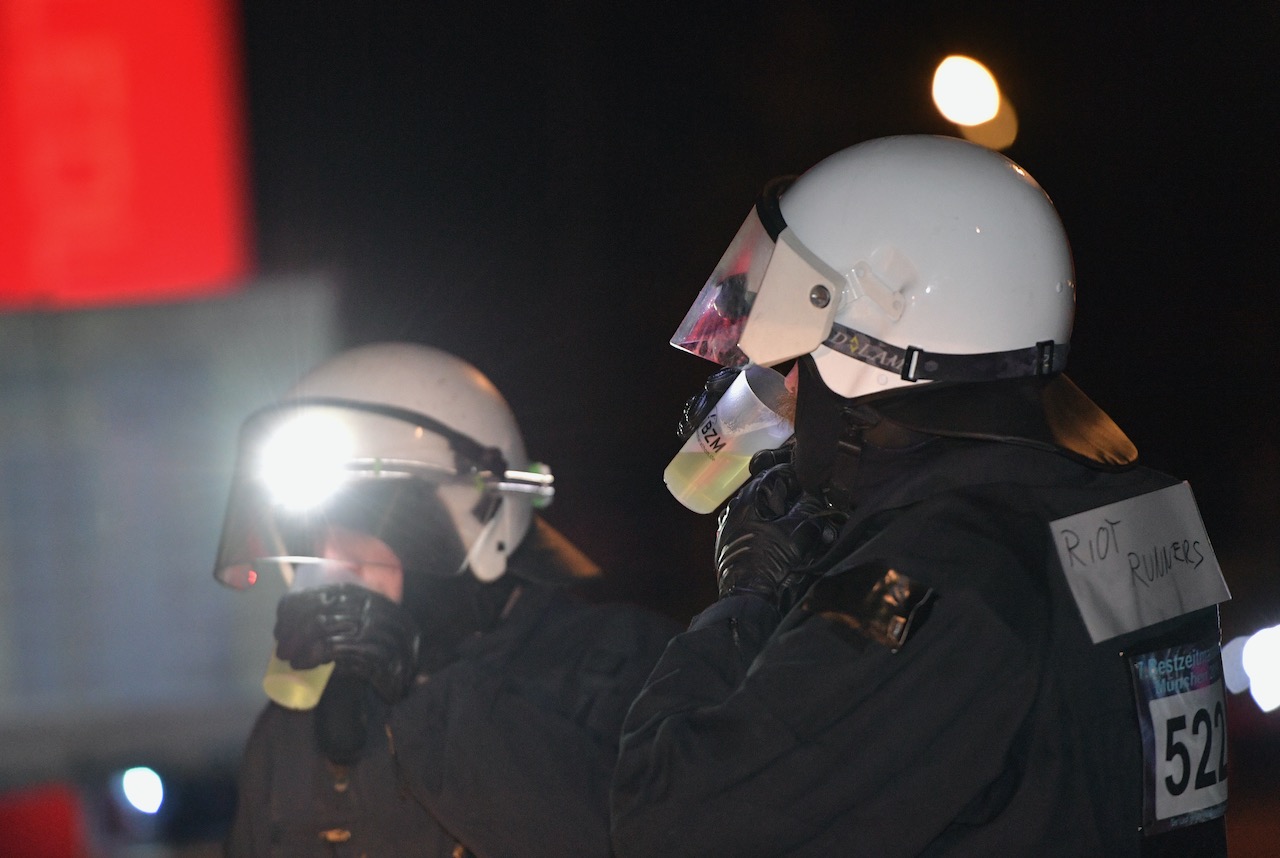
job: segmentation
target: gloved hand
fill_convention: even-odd
[[[344,584],[306,590],[285,595],[279,602],[274,632],[277,656],[297,669],[307,669],[333,660],[336,673],[368,681],[383,700],[393,703],[404,697],[417,671],[420,633],[413,619],[404,608],[378,593],[358,585]]]
[[[777,465],[793,463],[794,455],[794,444],[792,440],[780,447],[762,450],[754,454],[749,462],[748,469],[750,475],[754,476]]]
[[[725,392],[741,371],[741,367],[723,367],[709,376],[704,385],[704,389],[690,397],[684,404],[680,420],[677,426],[678,437],[683,441],[688,439],[694,431],[709,415]]]
[[[828,509],[820,499],[803,494],[790,462],[775,465],[753,476],[727,504],[719,519],[715,554],[720,597],[746,593],[761,597],[778,606],[786,592],[800,585],[808,578],[797,570],[814,561],[835,539],[845,516]]]

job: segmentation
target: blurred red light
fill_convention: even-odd
[[[246,193],[238,54],[231,0],[25,0],[0,3],[0,139],[5,143],[0,174],[0,309],[66,308],[187,299],[227,292],[248,272]]]
[[[80,796],[71,786],[56,783],[33,786],[0,794],[0,853],[27,858],[87,858],[91,854],[86,841],[86,827]]]

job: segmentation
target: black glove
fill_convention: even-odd
[[[748,469],[749,473],[752,477],[779,464],[789,464],[793,462],[794,441],[789,441],[780,447],[763,450],[754,454],[749,462]]]
[[[685,402],[677,429],[678,436],[682,441],[688,439],[694,431],[709,415],[725,392],[741,371],[741,367],[724,367],[709,376],[704,385],[704,389],[691,397]]]
[[[279,602],[274,632],[277,656],[297,669],[307,669],[332,660],[335,664],[335,673],[366,680],[383,700],[393,704],[404,696],[416,675],[420,635],[415,622],[404,608],[380,594],[358,585],[342,584],[287,594]]]
[[[844,519],[843,515],[828,509],[822,501],[803,493],[791,464],[785,463],[770,467],[752,477],[729,502],[720,516],[715,551],[720,597],[745,593],[761,597],[775,605],[782,605],[784,594],[807,581],[808,576],[796,571],[817,559],[834,540]]]

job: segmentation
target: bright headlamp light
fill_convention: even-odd
[[[303,412],[282,424],[265,439],[259,453],[257,476],[272,503],[292,512],[300,512],[320,506],[335,493],[348,476],[346,465],[354,456],[355,446],[351,430],[335,414],[320,412]]]
[[[422,414],[390,406],[309,397],[268,408],[251,416],[242,428],[239,459],[214,572],[220,581],[236,588],[248,587],[260,576],[257,567],[274,566],[281,568],[317,560],[313,528],[354,498],[349,494],[357,485],[390,480],[408,480],[428,484],[454,518],[455,527],[468,545],[480,538],[481,528],[489,528],[503,502],[541,508],[554,496],[554,480],[548,468],[531,462],[523,468],[510,468],[501,452]]]

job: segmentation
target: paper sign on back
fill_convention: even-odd
[[[1089,633],[1095,643],[1231,599],[1189,486],[1186,482],[1053,521],[1050,525],[1060,562]]]

